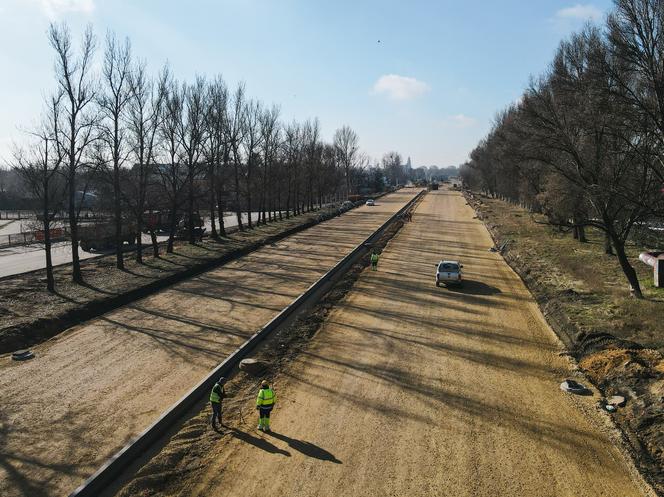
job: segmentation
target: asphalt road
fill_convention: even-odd
[[[218,496],[452,496],[456,497],[537,496],[632,496],[651,495],[629,462],[613,444],[606,414],[595,408],[596,397],[576,397],[559,390],[560,381],[573,374],[569,359],[559,356],[560,346],[522,282],[498,254],[488,252],[492,239],[458,192],[440,191],[428,194],[409,222],[384,250],[377,272],[366,270],[343,302],[336,306],[308,349],[273,381],[279,401],[272,417],[273,434],[257,433],[254,418],[231,428],[203,458],[191,461],[194,477],[185,474],[159,495]],[[461,259],[465,266],[465,286],[461,289],[434,287],[434,267],[440,259]],[[187,438],[175,438],[180,454],[186,454]]]
[[[45,268],[45,256],[42,244],[29,245],[0,248],[0,277],[8,276]],[[71,262],[71,244],[67,242],[54,243],[52,249],[52,258],[54,266]],[[112,252],[96,253],[87,252],[79,248],[79,258],[82,260],[101,256]],[[14,221],[4,228],[7,234],[19,233],[21,221]],[[225,228],[237,227],[237,218],[235,213],[224,217]],[[144,234],[142,238],[143,243],[147,245],[151,244],[150,236]],[[161,235],[157,237],[159,242],[167,241],[168,237]],[[206,221],[206,227],[209,234],[211,227],[210,220]],[[251,213],[254,221],[258,218],[258,213]],[[243,216],[245,223],[248,218],[246,212]]]
[[[74,489],[106,459],[144,429],[259,328],[265,324],[416,194],[414,189],[405,189],[380,199],[375,207],[364,206],[254,252],[224,266],[171,287],[159,293],[75,327],[33,349],[37,358],[23,363],[12,362],[8,355],[0,358],[0,496],[5,497],[31,496],[61,496]]]

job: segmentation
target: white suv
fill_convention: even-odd
[[[436,286],[440,287],[441,283],[447,285],[451,284],[462,285],[462,271],[463,265],[458,261],[444,260],[437,263],[436,278]]]

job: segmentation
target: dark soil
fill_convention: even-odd
[[[535,297],[549,323],[565,345],[569,354],[576,358],[580,368],[604,396],[621,395],[627,399],[626,404],[611,415],[622,433],[640,470],[660,495],[664,495],[664,333],[664,290],[652,286],[652,269],[638,260],[639,247],[631,245],[626,248],[642,285],[645,299],[636,299],[630,296],[628,286],[616,258],[603,253],[603,233],[588,229],[589,243],[581,243],[573,239],[572,235],[547,225],[544,218],[507,202],[472,193],[466,192],[466,199],[487,226],[497,247],[507,244],[502,252],[507,262],[520,275]]]

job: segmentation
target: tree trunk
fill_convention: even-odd
[[[173,253],[174,238],[176,229],[177,202],[174,200],[172,207],[170,218],[169,235],[167,246],[167,253]]]
[[[48,182],[44,181],[44,193],[43,216],[44,242],[44,246],[46,263],[47,285],[48,291],[52,293],[55,291],[53,271],[51,248],[50,227],[49,196],[48,198]]]
[[[216,209],[215,194],[215,183],[214,170],[215,169],[211,168],[210,175],[210,186],[209,190],[210,200],[209,198],[210,206],[211,230],[211,236],[214,240],[218,239],[218,235],[216,227],[215,214]]]
[[[222,198],[221,190],[217,190],[217,206],[218,210],[219,228],[219,236],[225,237],[226,235],[224,219],[224,212],[225,202]]]
[[[188,203],[187,207],[189,243],[194,245],[196,241],[194,233],[194,177],[193,164],[190,160],[190,166],[188,178],[189,182],[188,195]]]
[[[236,160],[234,165],[235,195],[235,200],[236,204],[235,208],[236,212],[238,230],[241,231],[243,230],[242,217],[242,211],[240,201],[240,193],[239,174],[237,161]]]
[[[153,251],[153,257],[158,259],[159,255],[159,248],[156,233],[154,229],[150,229],[151,243],[152,243]]]
[[[136,261],[139,265],[143,263],[143,248],[142,241],[143,223],[143,219],[142,212],[140,212],[136,219]]]
[[[113,182],[114,196],[115,235],[116,253],[116,265],[117,269],[124,270],[123,244],[122,229],[122,216],[121,207],[120,184],[120,173],[119,164],[114,160]]]
[[[247,191],[246,195],[247,207],[248,218],[247,222],[249,229],[253,229],[252,214],[252,209],[251,198],[252,200],[251,191],[251,167],[248,163],[247,168]]]
[[[291,210],[290,208],[291,202],[291,183],[290,176],[289,174],[288,181],[287,194],[285,207],[286,209],[286,219],[289,219]]]
[[[72,280],[77,283],[82,283],[82,278],[78,248],[79,241],[78,236],[78,230],[75,200],[75,171],[70,167],[69,182],[69,203],[68,210],[70,230],[71,247],[72,255]]]
[[[624,242],[613,236],[612,241],[621,267],[627,279],[630,286],[630,290],[632,295],[637,298],[643,298],[643,297],[638,278],[636,272],[630,263],[624,248]]]
[[[604,251],[606,255],[611,255],[611,256],[615,255],[613,251],[611,240],[611,239],[608,233],[606,233],[605,236]]]
[[[580,225],[579,227],[578,225],[578,241],[581,243],[587,243],[587,239],[585,230],[585,226]]]

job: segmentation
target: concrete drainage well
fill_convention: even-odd
[[[266,369],[267,365],[266,363],[253,358],[247,358],[240,361],[239,369],[248,373],[252,375],[259,375]]]
[[[591,392],[588,388],[572,379],[567,379],[560,384],[561,391],[562,390],[569,393],[573,393],[579,395],[587,395],[591,393]]]
[[[23,361],[28,360],[34,358],[34,354],[29,350],[20,350],[13,353],[12,354],[12,359],[16,361]]]
[[[605,402],[603,408],[609,412],[614,412],[620,407],[624,406],[626,402],[626,397],[619,395],[615,395],[608,398]]]

